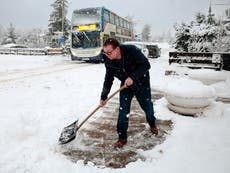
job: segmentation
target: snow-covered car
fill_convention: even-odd
[[[144,45],[145,43],[147,50],[148,48],[149,54],[149,58],[157,58],[161,56],[161,49],[157,46],[159,45],[149,42],[145,42]]]
[[[146,46],[143,42],[129,41],[122,43],[128,45],[134,45],[141,50],[142,53],[148,58],[149,58],[149,52]]]

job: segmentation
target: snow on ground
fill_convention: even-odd
[[[0,120],[1,124],[0,129],[0,151],[1,155],[0,164],[0,172],[15,173],[22,173],[27,172],[36,173],[53,172],[58,173],[69,172],[80,172],[84,173],[89,172],[117,172],[136,173],[143,172],[148,173],[188,172],[204,173],[202,172],[217,173],[224,173],[230,171],[229,158],[230,160],[230,104],[219,102],[213,102],[209,108],[205,111],[203,116],[195,118],[182,116],[168,110],[167,106],[167,102],[165,98],[158,100],[154,105],[156,117],[160,119],[171,119],[174,123],[174,128],[164,143],[149,151],[139,151],[148,159],[144,162],[140,161],[128,164],[126,168],[120,169],[97,168],[90,163],[86,165],[81,161],[74,163],[69,160],[59,152],[59,147],[57,141],[63,127],[77,119],[78,117],[80,122],[88,113],[98,105],[104,74],[104,68],[103,64],[94,64],[82,66],[76,63],[76,68],[49,74],[45,74],[23,79],[15,80],[3,83],[0,82]],[[59,63],[68,63],[67,58],[57,56],[38,56],[32,57],[24,56],[0,55],[0,75],[4,75],[4,72],[42,67],[47,67]],[[150,60],[152,67],[150,71],[152,87],[156,90],[164,91],[167,85],[175,80],[175,78],[182,78],[187,76],[164,76],[165,71],[168,67],[168,60],[167,51],[170,47],[162,47],[163,51],[162,57]],[[214,87],[216,90],[220,89],[221,94],[229,94],[228,86],[230,81],[226,80]],[[93,121],[96,117],[100,116],[101,111],[99,111],[89,120]],[[119,87],[119,82],[115,80],[114,90]],[[225,72],[226,76],[230,73]]]
[[[62,56],[56,56],[54,59],[53,56],[35,56],[11,55],[0,55],[0,75],[1,73],[1,72],[10,71],[10,72],[15,71],[23,70],[28,69],[32,69],[42,67],[44,67],[65,62],[65,59],[67,62],[67,58]]]

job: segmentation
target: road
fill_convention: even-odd
[[[66,62],[64,63],[60,63],[49,66],[36,68],[23,70],[11,71],[6,71],[0,72],[0,83],[4,83],[23,79],[38,76],[45,75],[58,72],[69,70],[71,70],[82,67],[88,66],[91,64],[82,63],[70,62]]]

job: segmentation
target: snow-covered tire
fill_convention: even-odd
[[[170,104],[167,105],[167,106],[169,110],[170,110],[179,114],[181,114],[189,116],[196,116],[202,113],[205,107],[201,108],[190,108],[182,107]]]
[[[180,80],[175,80],[175,82],[169,84],[167,88],[165,93],[165,97],[170,104],[181,107],[192,108],[200,108],[208,106],[216,97],[216,93],[214,88],[205,85],[198,81],[196,81],[188,79],[178,79]]]
[[[197,97],[190,96],[188,95],[187,97],[183,97],[172,95],[170,95],[166,93],[165,96],[168,102],[171,104],[178,106],[190,108],[194,108],[195,107],[200,108],[208,106],[214,99],[214,97],[201,97],[203,96]]]

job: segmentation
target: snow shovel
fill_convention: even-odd
[[[63,129],[59,138],[59,144],[65,144],[75,139],[76,135],[77,132],[84,123],[102,106],[98,105],[82,122],[78,125],[78,120],[75,121],[71,124],[63,128]],[[127,87],[124,85],[121,87],[107,98],[105,101],[107,102],[108,101],[114,96],[125,88]]]

